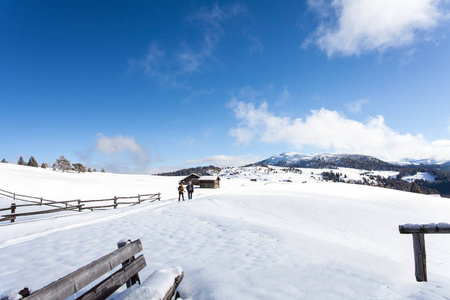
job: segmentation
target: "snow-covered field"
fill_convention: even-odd
[[[450,291],[450,235],[426,235],[428,283],[415,282],[412,237],[399,234],[397,225],[409,223],[429,223],[450,222],[450,199],[374,187],[319,181],[315,170],[303,169],[303,174],[253,172],[249,169],[230,172],[222,177],[220,189],[195,189],[193,201],[177,202],[177,183],[181,177],[161,177],[146,175],[125,175],[102,173],[64,173],[10,164],[0,164],[0,189],[27,195],[57,200],[80,199],[94,199],[162,192],[162,201],[101,211],[74,213],[68,216],[47,215],[43,218],[10,224],[4,222],[0,224],[0,297],[15,293],[25,287],[36,290],[117,248],[116,243],[122,239],[142,239],[147,266],[140,274],[142,281],[157,269],[178,266],[182,268],[185,274],[179,290],[183,299],[449,299]],[[0,198],[0,207],[8,207],[11,201]],[[146,300],[145,293],[134,293],[141,296]],[[112,298],[121,296],[117,292]]]

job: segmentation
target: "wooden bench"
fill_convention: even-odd
[[[96,285],[80,296],[75,299],[79,300],[96,300],[105,299],[126,283],[127,288],[136,283],[141,283],[138,273],[146,266],[146,262],[143,253],[136,258],[134,256],[143,250],[140,239],[132,242],[123,240],[118,242],[118,249],[63,277],[39,290],[27,295],[23,295],[25,300],[63,300],[73,295],[115,268],[122,265],[120,269]],[[165,299],[171,299],[176,292],[176,289],[180,283],[183,276],[176,278],[173,286],[167,293]]]
[[[419,282],[427,281],[426,257],[425,244],[425,234],[446,234],[450,233],[450,224],[444,223],[437,224],[407,224],[399,226],[399,232],[402,234],[412,234],[413,238],[413,244],[415,264],[415,272],[416,280]]]

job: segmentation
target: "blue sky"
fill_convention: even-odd
[[[0,1],[0,158],[15,163],[21,155],[26,161],[32,154],[39,163],[53,163],[61,154],[72,161],[114,172],[154,172],[208,164],[223,166],[248,163],[287,151],[305,153],[356,153],[372,155],[385,160],[432,158],[450,160],[450,3],[446,0],[372,0],[258,1]]]

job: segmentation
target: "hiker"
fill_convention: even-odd
[[[184,188],[181,182],[180,181],[178,188],[179,195],[178,197],[178,201],[180,201],[180,197],[182,197],[183,201],[185,201],[184,196]]]
[[[188,199],[192,199],[194,188],[192,183],[191,180],[187,186],[188,198]]]

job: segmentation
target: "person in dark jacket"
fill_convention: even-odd
[[[192,199],[193,195],[194,189],[192,182],[189,182],[188,186],[187,184],[188,199]]]

